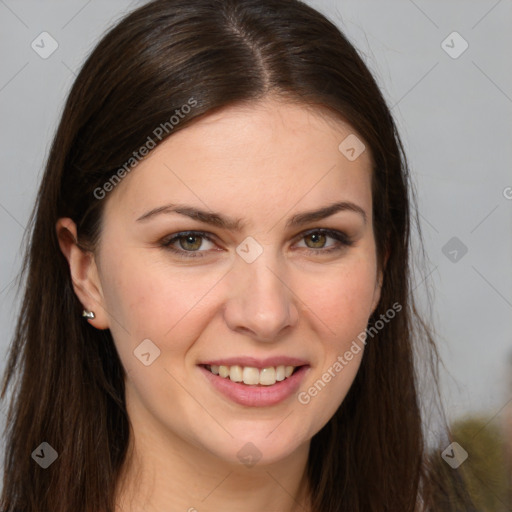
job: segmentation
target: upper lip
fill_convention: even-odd
[[[285,356],[275,356],[262,359],[246,356],[242,356],[238,357],[234,357],[205,361],[198,364],[202,365],[231,366],[239,365],[245,367],[254,367],[260,369],[271,367],[284,366],[293,366],[297,367],[299,366],[308,365],[307,361],[298,358]]]

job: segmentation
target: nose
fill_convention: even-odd
[[[287,283],[286,274],[275,258],[265,257],[271,251],[266,251],[252,263],[247,263],[241,259],[237,261],[231,273],[229,287],[230,292],[224,308],[224,319],[231,330],[246,334],[257,340],[267,342],[275,341],[298,323],[299,314],[291,283]]]

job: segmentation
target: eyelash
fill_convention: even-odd
[[[337,241],[339,245],[334,245],[326,249],[321,248],[317,249],[306,248],[306,252],[311,255],[328,254],[353,245],[354,241],[350,239],[347,235],[337,230],[323,229],[318,228],[302,233],[300,239],[302,239],[309,235],[316,234],[323,234]],[[200,231],[186,231],[177,233],[170,238],[163,239],[159,245],[165,249],[186,258],[200,258],[205,256],[206,251],[186,251],[182,249],[177,249],[171,245],[180,239],[191,235],[202,238],[214,243],[214,240],[210,237],[208,233]]]

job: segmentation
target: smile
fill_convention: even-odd
[[[266,407],[278,404],[288,399],[298,391],[306,375],[312,368],[307,364],[299,366],[287,365],[270,366],[266,365],[259,369],[254,366],[199,364],[198,368],[210,386],[224,397],[237,404],[249,407]]]
[[[299,366],[290,366],[280,365],[276,367],[270,367],[259,369],[255,367],[235,365],[231,366],[217,365],[204,365],[210,372],[223,378],[229,378],[232,382],[242,383],[246,385],[252,385],[271,386],[290,377]]]

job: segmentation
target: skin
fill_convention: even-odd
[[[337,149],[341,141],[355,130],[319,110],[268,98],[257,104],[232,107],[208,116],[178,132],[154,149],[106,198],[100,245],[94,255],[76,247],[76,226],[70,218],[59,219],[56,227],[62,251],[68,260],[76,293],[84,307],[95,312],[96,318],[88,321],[97,329],[110,329],[126,373],[126,402],[133,433],[129,457],[120,480],[117,504],[122,511],[217,511],[310,510],[305,473],[310,439],[328,422],[345,397],[358,370],[364,350],[360,351],[307,405],[299,403],[296,394],[270,407],[247,407],[236,404],[217,392],[204,377],[196,364],[209,359],[248,355],[260,358],[281,354],[307,359],[310,366],[299,391],[307,391],[366,328],[369,317],[379,302],[382,275],[378,270],[372,221],[371,158],[368,149],[351,162]],[[245,221],[241,232],[215,227],[176,213],[157,215],[143,223],[135,220],[150,210],[171,203],[182,203]],[[364,210],[366,218],[350,209],[295,228],[286,228],[286,221],[295,214],[323,207],[339,201],[350,201]],[[211,232],[214,241],[174,242],[175,249],[203,252],[204,258],[180,257],[159,245],[159,241],[186,229]],[[354,243],[327,254],[321,251],[339,244],[331,237],[316,239],[303,232],[321,228],[338,230],[350,236]],[[151,365],[145,366],[132,354],[136,347],[148,337],[162,352]],[[247,263],[235,250],[247,236],[253,237],[264,251],[253,263]],[[241,463],[236,453],[250,441],[262,456],[252,468]]]

